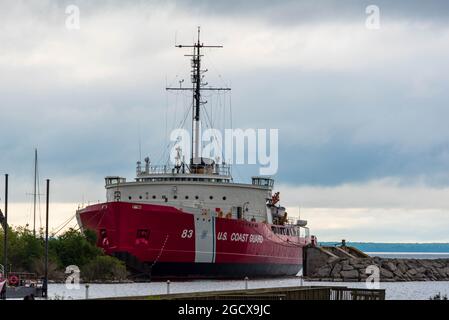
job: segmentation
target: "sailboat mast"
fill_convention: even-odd
[[[33,235],[36,236],[36,212],[37,194],[37,149],[35,149],[34,168],[34,182],[33,201],[34,199],[33,208]]]

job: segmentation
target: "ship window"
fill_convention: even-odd
[[[149,243],[149,230],[145,229],[138,229],[137,232],[136,237],[135,244],[139,246],[140,245],[148,245]]]
[[[136,238],[140,239],[144,239],[148,240],[149,238],[149,233],[150,233],[148,229],[139,229],[138,231],[137,229],[137,234]]]
[[[156,199],[156,196],[154,195],[151,197],[154,199]]]
[[[176,195],[172,198],[177,199],[177,196]]]
[[[139,199],[142,199],[142,196],[140,194]]]
[[[198,200],[199,198],[199,196],[195,196],[195,199]]]
[[[129,198],[130,201],[132,198],[132,196],[127,197]]]
[[[213,198],[213,196],[208,197],[210,198],[211,201]]]
[[[185,196],[186,201],[188,198],[189,200],[189,196]]]
[[[227,199],[224,195],[223,200],[225,201]]]

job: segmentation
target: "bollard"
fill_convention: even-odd
[[[87,283],[85,286],[85,299],[88,300],[89,298],[89,286]]]
[[[170,280],[167,280],[167,294],[170,294]]]
[[[249,281],[248,277],[245,277],[244,281],[245,279],[245,290],[248,290],[248,279]]]
[[[303,276],[301,274],[300,279],[300,286],[302,287],[304,284],[303,280]]]

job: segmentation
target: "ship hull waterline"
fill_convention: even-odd
[[[308,238],[274,233],[269,225],[264,223],[215,217],[209,214],[195,214],[183,211],[174,207],[150,204],[123,202],[109,202],[89,206],[76,212],[78,221],[82,229],[92,229],[97,235],[97,246],[103,249],[106,254],[116,257],[125,262],[129,270],[143,278],[147,277],[158,278],[187,278],[191,279],[210,278],[278,277],[295,276],[302,270],[303,258],[303,247],[308,244]]]

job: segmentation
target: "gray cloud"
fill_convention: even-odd
[[[220,80],[214,74],[223,75],[233,86],[234,127],[281,128],[279,180],[296,184],[333,185],[349,182],[360,182],[391,176],[409,179],[427,177],[428,184],[448,184],[445,174],[448,157],[448,94],[446,90],[449,50],[446,2],[376,1],[386,19],[381,31],[373,33],[364,29],[365,2],[310,1],[258,2],[184,2],[68,1],[51,1],[35,3],[4,1],[0,34],[0,109],[3,123],[0,129],[1,168],[26,182],[34,146],[40,148],[42,172],[45,176],[90,177],[101,182],[103,175],[116,174],[132,176],[138,155],[138,133],[141,126],[143,150],[157,160],[163,151],[167,102],[164,90],[166,77],[172,81],[176,75],[187,78],[188,64],[181,52],[173,47],[175,33],[180,41],[189,41],[195,32],[195,26],[201,22],[206,40],[225,44],[225,48],[219,52],[208,52],[205,62],[211,71],[211,84]],[[71,33],[64,28],[65,6],[70,2],[81,7],[81,31]],[[248,178],[257,168],[238,168],[241,178]],[[169,95],[168,101],[171,105],[176,97]],[[66,202],[70,197],[60,195]]]

